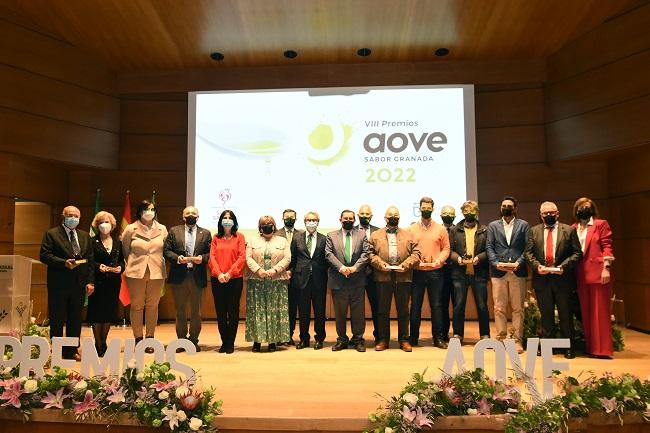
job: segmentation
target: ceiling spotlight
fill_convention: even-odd
[[[296,51],[292,50],[287,50],[283,52],[284,57],[291,59],[295,58],[299,55],[298,54]]]
[[[357,50],[357,55],[363,57],[369,56],[371,53],[372,52],[371,49],[367,48],[361,48]]]
[[[224,60],[224,54],[219,52],[214,52],[210,54],[210,58],[213,60],[217,61],[221,61]]]
[[[442,47],[444,48],[439,48],[435,50],[434,54],[439,57],[442,57],[448,55],[450,51],[448,48],[446,48]]]

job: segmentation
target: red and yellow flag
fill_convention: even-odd
[[[120,226],[120,239],[122,234],[126,227],[130,224],[132,219],[131,214],[130,196],[130,192],[128,189],[125,196],[124,207],[123,215]],[[130,296],[125,277],[123,272],[119,295],[119,299],[124,306],[128,306],[130,303]]]

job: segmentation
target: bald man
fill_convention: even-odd
[[[195,345],[197,352],[200,351],[199,336],[201,329],[201,302],[203,290],[207,285],[207,267],[211,242],[211,234],[208,230],[198,226],[199,210],[191,205],[183,210],[182,216],[184,224],[175,226],[170,229],[164,245],[164,257],[171,262],[168,282],[173,294],[176,310],[176,333],[178,339],[189,339]],[[186,314],[186,308],[189,301],[191,312],[189,330],[189,336]]]
[[[50,320],[50,337],[62,337],[64,324],[67,337],[79,337],[81,332],[81,317],[85,294],[91,294],[94,290],[94,278],[93,245],[87,232],[77,229],[80,218],[80,210],[74,206],[68,206],[63,209],[61,217],[63,223],[47,231],[43,238],[40,253],[40,261],[47,266],[48,307]],[[62,358],[67,359],[81,360],[76,347],[63,347]]]

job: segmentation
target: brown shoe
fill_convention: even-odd
[[[412,352],[412,347],[410,343],[405,341],[400,343],[400,349],[406,352]]]
[[[375,347],[375,351],[383,351],[387,349],[388,349],[388,344],[384,341],[379,341],[376,345]]]

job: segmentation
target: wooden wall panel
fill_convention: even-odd
[[[187,167],[187,135],[139,135],[121,134],[119,167],[123,170],[138,170],[149,166],[161,171],[186,171]]]
[[[3,82],[3,91],[0,95],[0,106],[19,111],[28,112],[48,118],[68,122],[74,124],[116,133],[119,133],[119,114],[120,104],[118,98],[88,90],[84,88],[5,65],[0,65],[0,82]]]
[[[545,132],[542,124],[530,126],[498,127],[481,128],[476,130],[477,156],[477,162],[478,166],[485,165],[513,164],[522,163],[544,163],[546,159],[545,150]]]
[[[28,157],[4,153],[0,153],[0,196],[15,197],[49,203],[64,203],[67,199],[67,168],[60,164],[43,161]]]
[[[543,91],[541,88],[519,90],[477,93],[475,97],[476,113],[476,125],[477,129],[489,127],[518,126],[525,125],[538,125],[544,123],[544,114]]]
[[[548,58],[548,82],[553,83],[558,81],[618,60],[650,48],[650,2],[611,19],[570,43]]]
[[[619,197],[638,192],[650,190],[650,146],[647,145],[621,154],[611,159],[609,168],[610,172],[609,182],[610,194],[614,197]]]
[[[133,100],[123,100],[121,106],[121,133],[126,134],[180,135],[187,135],[187,101]]]

